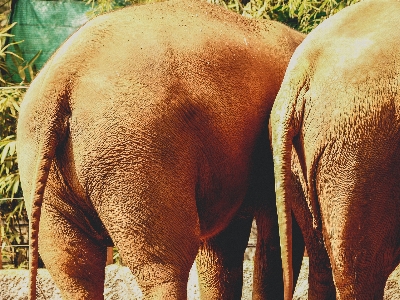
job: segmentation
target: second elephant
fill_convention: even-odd
[[[292,58],[271,114],[272,141],[282,250],[282,257],[287,291],[285,299],[291,299],[291,283],[290,260],[291,238],[290,234],[291,210],[303,210],[302,214],[308,216],[308,226],[303,227],[307,250],[318,248],[322,252],[310,251],[310,272],[325,273],[320,282],[310,281],[309,299],[334,299],[336,294],[336,299],[382,299],[386,280],[400,261],[400,28],[392,25],[400,23],[400,1],[376,1],[366,0],[347,8],[325,21],[311,33],[297,49]],[[318,265],[316,259],[326,262]],[[330,273],[329,261],[332,268],[331,279]]]

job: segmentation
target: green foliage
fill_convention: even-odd
[[[12,39],[13,35],[9,33],[10,29],[14,27],[16,24],[15,22],[0,29],[0,82],[0,86],[7,86],[11,84],[12,80],[14,74],[17,73],[22,80],[20,84],[25,84],[29,83],[30,79],[34,77],[36,70],[34,66],[34,63],[41,53],[41,50],[29,61],[24,60],[22,56],[22,52],[19,45],[24,41],[9,41]],[[6,56],[9,55],[13,63],[14,67],[10,70],[6,63]],[[12,45],[14,49],[14,52],[10,50]]]
[[[10,15],[11,9],[11,1],[13,0],[0,0],[0,28],[1,28],[5,27],[8,23],[9,13]]]
[[[335,14],[345,7],[361,1],[362,0],[344,0],[340,1],[330,0],[319,1],[315,0],[306,0],[302,1],[298,0],[289,0],[287,5],[285,8],[288,12],[290,17],[294,17],[298,19],[298,27],[294,27],[303,32],[308,33],[324,20],[331,16]]]
[[[12,198],[16,196],[21,196],[19,186],[19,178],[17,166],[16,147],[15,135],[17,119],[21,100],[25,91],[25,88],[0,88],[0,95],[0,154],[1,152],[0,161],[0,195],[3,199],[5,197]]]
[[[6,46],[13,45],[16,53],[11,52],[9,53],[14,66],[15,67],[7,70],[9,75],[6,81],[13,81],[14,76],[12,74],[17,73],[22,80],[19,84],[28,84],[34,77],[37,71],[34,64],[36,60],[42,52],[41,50],[37,53],[35,55],[31,60],[27,61],[22,58],[22,52],[20,48],[19,44],[24,41],[17,42],[12,42]]]
[[[284,23],[291,27],[303,32],[308,33],[324,20],[336,13],[345,7],[360,1],[362,0],[323,0],[325,1],[317,0],[252,0],[248,1],[232,0],[208,0],[209,2],[221,5],[242,15],[253,18],[260,18],[274,20]]]
[[[7,84],[5,77],[6,75],[10,75],[10,73],[6,64],[6,56],[7,54],[14,58],[19,60],[23,60],[22,58],[13,52],[8,49],[9,47],[14,45],[15,47],[16,45],[21,42],[14,42],[6,44],[6,39],[11,37],[14,35],[9,34],[8,31],[17,24],[15,23],[8,25],[1,29],[0,32],[0,41],[1,45],[0,50],[0,70],[2,71],[0,74],[0,81],[3,85]]]
[[[206,0],[209,2],[223,6],[228,9],[248,17],[255,18],[259,18],[275,20],[286,24],[291,27],[303,32],[308,33],[324,20],[336,13],[345,7],[362,0],[241,0]],[[155,2],[161,0],[87,0],[87,2],[93,6],[92,15],[95,15],[113,10],[128,5]]]
[[[123,265],[122,258],[120,255],[120,254],[117,247],[113,247],[113,263],[119,265]]]
[[[26,244],[28,241],[23,238],[26,233],[28,221],[21,190],[17,162],[15,133],[18,114],[21,101],[25,92],[26,87],[4,87],[0,89],[0,210],[1,216],[2,256],[3,260],[11,263],[16,266],[20,266],[26,262],[26,248],[19,247],[13,248],[9,246],[16,245]]]
[[[89,14],[91,18],[92,17],[104,13],[109,12],[116,9],[131,5],[137,4],[141,4],[165,1],[163,0],[82,0],[84,1],[88,4],[92,5],[92,9]]]

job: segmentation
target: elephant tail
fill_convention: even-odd
[[[51,164],[55,154],[55,143],[56,145],[55,135],[50,135],[47,140],[43,142],[39,155],[39,160],[36,167],[37,171],[35,178],[35,184],[32,197],[31,195],[32,202],[30,218],[29,247],[29,268],[30,272],[29,283],[29,299],[32,300],[36,299],[36,286],[39,254],[38,253],[38,241],[39,225],[44,193]]]
[[[44,83],[38,76],[29,89],[21,105],[20,114],[17,131],[17,144],[20,143],[19,155],[21,179],[23,170],[25,180],[22,184],[29,184],[26,189],[30,194],[25,196],[30,209],[29,226],[29,268],[30,272],[29,283],[29,299],[32,300],[36,299],[36,286],[39,254],[38,249],[38,245],[39,225],[44,194],[50,170],[59,142],[66,136],[67,128],[67,121],[70,114],[70,110],[67,98],[68,96],[66,92],[56,92],[50,88],[46,81]]]
[[[271,114],[271,134],[270,134],[273,151],[273,155],[275,178],[275,186],[279,228],[284,287],[284,300],[292,299],[294,289],[293,282],[292,255],[293,251],[292,246],[292,206],[291,201],[293,198],[293,194],[291,164],[293,143],[293,138],[299,133],[303,116],[302,112],[304,107],[301,103],[297,103],[300,95],[304,89],[304,85],[300,86],[292,83],[292,80],[287,73],[276,99]],[[300,112],[296,111],[300,106]]]

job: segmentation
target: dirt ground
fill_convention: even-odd
[[[294,295],[293,300],[307,300],[308,292],[308,257],[303,257],[303,263]],[[400,264],[392,273],[389,278],[386,284],[385,292],[384,296],[384,300],[400,300]],[[243,289],[242,300],[251,300],[252,274],[252,269],[253,265],[252,260],[245,260],[244,265],[244,285]],[[191,298],[194,300],[197,298]]]
[[[137,300],[142,299],[140,290],[136,282],[128,268],[113,264],[106,267],[106,280],[104,294],[106,300]],[[0,300],[27,300],[28,274],[28,270],[0,270]],[[59,292],[46,269],[39,269],[38,287],[39,295],[37,300],[57,300],[62,299]],[[253,266],[253,262],[255,247],[248,247],[245,254],[244,264],[243,289],[242,300],[250,300],[252,292]],[[385,289],[384,300],[400,300],[400,264],[389,278]],[[307,280],[308,274],[308,257],[304,257],[301,271],[299,277],[298,283],[296,287],[293,300],[306,300],[307,296],[308,284]],[[197,280],[197,271],[194,263],[191,271],[188,284],[188,300],[199,300],[199,294]],[[256,229],[254,224],[248,245],[254,245],[256,240]]]
[[[123,267],[113,264],[106,267],[106,281],[104,293],[106,300],[138,300],[142,298],[141,293],[130,271],[127,267]],[[27,300],[28,270],[0,270],[0,300]],[[39,269],[38,289],[39,293],[38,300],[57,300],[61,299],[60,294],[58,289],[45,269]],[[252,260],[254,248],[249,249],[244,262],[244,283],[242,300],[250,300],[252,287],[252,274],[253,264]],[[392,273],[386,285],[384,300],[400,300],[400,264],[397,269]],[[298,284],[293,299],[298,300],[306,300],[308,284],[307,282],[308,268],[308,258],[305,256]],[[194,265],[191,272],[188,284],[188,300],[199,300],[199,295],[197,281],[196,270]]]

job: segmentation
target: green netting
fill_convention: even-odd
[[[33,58],[38,51],[42,50],[41,54],[35,62],[36,69],[40,69],[57,48],[73,33],[88,20],[87,12],[92,7],[81,1],[63,0],[59,1],[19,0],[14,0],[13,8],[10,22],[17,22],[17,25],[13,27],[11,33],[14,34],[13,40],[17,41],[24,40],[24,42],[19,45],[24,59],[28,61]],[[8,56],[7,61],[8,68],[15,70],[15,66]],[[16,75],[15,81],[22,81]]]

